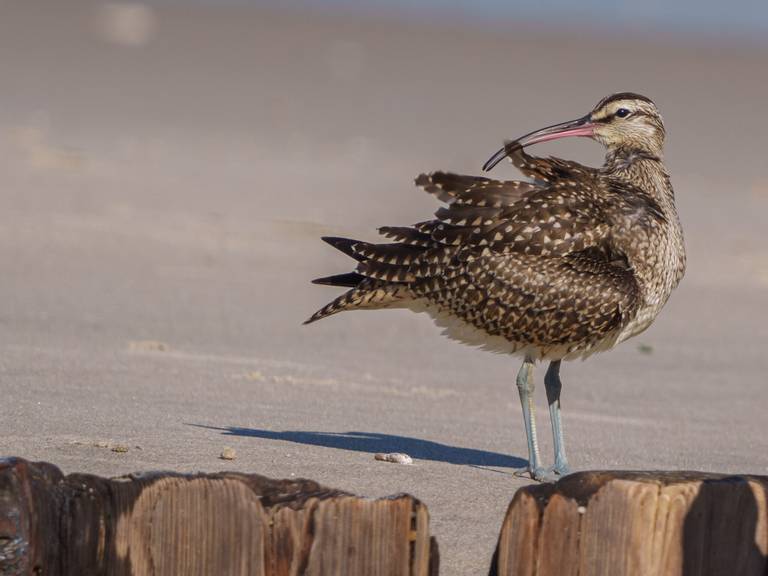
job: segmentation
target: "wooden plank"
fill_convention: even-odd
[[[490,573],[494,576],[765,576],[768,572],[768,476],[730,476],[693,472],[583,472],[568,476],[553,485],[523,487],[514,497],[503,524]]]
[[[0,459],[0,574],[50,575],[136,576],[174,574],[189,576],[227,575],[270,576],[326,575],[437,576],[437,544],[430,538],[427,507],[407,494],[379,500],[364,499],[305,480],[273,480],[262,476],[233,473],[183,475],[170,473],[143,474],[111,479],[79,474],[64,476],[55,466],[45,463],[31,463],[21,459]]]
[[[569,560],[574,557],[578,549],[578,539],[582,515],[579,511],[578,503],[555,492],[549,499],[548,504],[542,513],[542,521],[539,542],[544,543],[555,541],[560,542],[560,546],[554,547],[543,545],[538,546],[537,560],[538,574],[542,576],[577,576],[579,567],[577,563],[570,563]]]
[[[495,559],[503,569],[499,574],[513,574],[517,576],[534,576],[536,572],[536,565],[537,547],[539,538],[541,510],[538,500],[542,495],[543,490],[536,490],[541,487],[534,487],[529,490],[519,490],[514,496],[506,515],[502,529]]]
[[[669,485],[661,487],[654,530],[652,553],[654,561],[651,574],[672,574],[681,573],[683,566],[682,546],[677,542],[667,537],[667,534],[683,534],[687,514],[700,489],[701,481],[692,481],[687,483]]]

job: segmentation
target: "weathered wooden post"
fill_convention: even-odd
[[[437,576],[437,546],[429,534],[428,512],[424,505],[407,494],[373,501],[323,487],[310,480],[273,480],[257,475],[233,473],[183,475],[170,473],[156,473],[108,479],[82,474],[63,475],[54,465],[15,459],[0,460],[0,575],[135,576],[153,575],[216,576],[380,575],[385,576]]]
[[[768,478],[755,476],[729,476],[692,472],[584,472],[568,476],[553,485],[537,485],[523,488],[515,494],[503,524],[491,570],[493,576],[764,576],[768,573],[768,508],[766,504]]]

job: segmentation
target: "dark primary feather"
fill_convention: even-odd
[[[330,245],[351,257],[358,260],[362,260],[363,258],[357,255],[354,250],[354,246],[359,243],[359,241],[338,237],[321,237],[321,239]]]
[[[403,244],[422,246],[429,246],[432,242],[430,235],[419,231],[411,227],[379,227],[378,232],[383,236]]]
[[[313,284],[347,287],[354,287],[359,285],[366,277],[355,272],[350,273],[345,273],[319,278],[312,280]]]

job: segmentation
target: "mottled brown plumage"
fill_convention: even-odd
[[[585,356],[609,348],[649,327],[685,271],[685,252],[671,184],[661,156],[665,130],[654,103],[642,96],[623,92],[603,99],[586,117],[545,129],[508,143],[486,165],[489,169],[505,155],[531,182],[505,181],[440,172],[419,175],[415,184],[444,202],[433,219],[408,227],[383,227],[379,231],[393,243],[375,244],[339,238],[324,239],[358,261],[355,273],[321,279],[315,282],[353,287],[347,292],[314,314],[307,323],[344,310],[397,307],[428,312],[451,338],[492,350],[523,354],[529,363],[539,359],[559,360]],[[598,169],[570,161],[530,156],[523,149],[527,145],[568,135],[589,136],[608,147],[605,164]]]

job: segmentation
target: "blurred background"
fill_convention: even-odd
[[[475,174],[504,139],[583,115],[603,96],[617,91],[635,91],[653,98],[664,114],[668,133],[667,158],[686,235],[689,261],[688,274],[652,329],[610,353],[563,368],[565,424],[574,468],[689,468],[768,474],[766,355],[768,284],[766,135],[768,131],[768,8],[764,2],[587,2],[353,1],[158,0],[151,2],[0,0],[0,373],[2,454],[52,461],[66,470],[112,475],[138,469],[243,470],[281,477],[303,476],[372,497],[406,490],[428,502],[443,558],[443,574],[481,574],[487,567],[506,505],[521,480],[512,471],[526,462],[525,440],[513,381],[519,360],[474,351],[444,340],[426,317],[398,311],[341,315],[306,328],[300,323],[338,292],[308,284],[313,277],[349,270],[350,262],[318,239],[327,233],[375,240],[376,226],[410,224],[428,218],[438,204],[411,184],[418,172],[442,169]],[[581,139],[541,145],[536,151],[599,165],[603,150]],[[374,452],[407,452],[417,460],[413,468],[375,462]],[[224,445],[237,448],[236,461],[217,459]],[[517,177],[510,165],[501,164],[494,175]],[[540,429],[548,430],[542,391]]]

